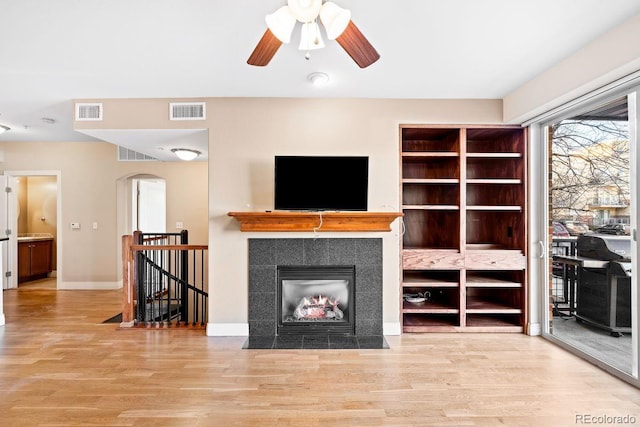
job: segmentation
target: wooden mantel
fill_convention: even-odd
[[[391,223],[397,218],[404,215],[400,212],[303,212],[281,211],[269,211],[265,212],[231,212],[227,214],[240,222],[240,231],[253,232],[277,232],[281,231],[298,232],[307,232],[312,231],[323,232],[380,232],[391,231]]]

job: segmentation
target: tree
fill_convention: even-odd
[[[551,193],[552,215],[554,219],[568,218],[593,217],[594,213],[590,206],[598,199],[597,206],[605,198],[620,205],[628,206],[630,194],[629,187],[629,146],[627,122],[618,120],[591,120],[576,118],[566,120],[553,124],[550,128],[552,137],[551,146]]]

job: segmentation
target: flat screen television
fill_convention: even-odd
[[[333,211],[366,211],[368,199],[368,157],[364,156],[275,156],[275,201],[274,206],[276,210]]]

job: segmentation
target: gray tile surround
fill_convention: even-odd
[[[276,272],[279,265],[321,266],[336,265],[355,265],[355,336],[372,337],[383,336],[382,305],[383,300],[382,281],[382,238],[376,238],[259,238],[249,239],[249,337],[272,337],[276,335],[277,313],[277,291]]]

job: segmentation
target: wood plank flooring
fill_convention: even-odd
[[[244,337],[221,338],[206,337],[203,331],[153,330],[118,330],[117,325],[100,323],[119,312],[119,291],[59,291],[26,287],[3,292],[7,324],[0,328],[0,426],[262,426],[580,426],[579,417],[633,417],[640,424],[640,391],[541,338],[515,334],[409,334],[386,337],[391,349],[371,350],[243,350]]]

